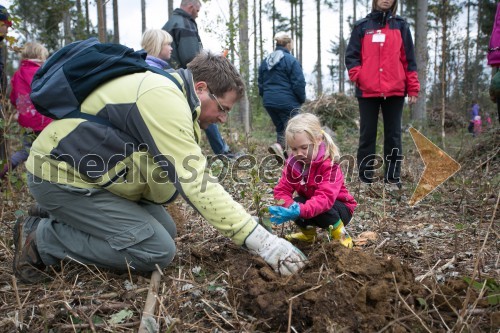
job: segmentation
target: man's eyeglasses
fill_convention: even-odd
[[[219,109],[220,112],[226,115],[232,110],[226,108],[222,106],[218,99],[211,91],[208,87],[207,87],[209,94],[210,98],[216,101],[218,105]]]

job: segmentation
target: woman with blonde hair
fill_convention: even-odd
[[[141,47],[147,52],[147,56],[146,61],[149,65],[162,69],[166,70],[172,68],[168,62],[171,56],[172,50],[173,49],[171,45],[173,41],[172,36],[167,32],[161,29],[150,29],[143,32],[141,43]]]
[[[274,189],[274,199],[284,201],[282,206],[269,206],[269,212],[273,215],[270,221],[278,225],[292,219],[299,228],[299,232],[286,235],[286,239],[308,242],[314,242],[317,236],[316,227],[327,230],[330,238],[337,240],[343,245],[351,249],[354,243],[344,227],[350,222],[357,203],[346,187],[343,174],[338,163],[340,156],[339,150],[330,135],[322,130],[319,118],[311,113],[302,113],[289,120],[285,133],[288,152],[290,156],[287,160],[278,184]],[[292,196],[297,193],[296,197]]]
[[[15,169],[18,165],[27,160],[32,142],[37,136],[52,120],[52,119],[42,115],[34,107],[29,96],[31,92],[31,84],[33,77],[37,71],[46,60],[48,56],[48,51],[42,44],[35,42],[28,42],[24,44],[21,53],[21,61],[19,69],[15,72],[11,80],[11,87],[10,100],[12,104],[17,110],[17,120],[20,126],[26,129],[23,134],[23,149],[16,152],[11,156],[9,163],[6,163],[3,169],[0,173],[0,179],[5,177],[8,171]]]

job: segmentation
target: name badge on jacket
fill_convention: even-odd
[[[387,36],[383,33],[381,33],[381,30],[377,30],[377,32],[376,33],[372,35],[372,42],[375,43],[384,43],[385,41],[385,36]]]

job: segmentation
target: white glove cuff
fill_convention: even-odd
[[[260,224],[246,237],[245,243],[246,247],[253,252],[260,255],[268,249],[271,244],[276,241],[278,237],[272,234],[268,231]]]

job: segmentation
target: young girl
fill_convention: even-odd
[[[150,29],[146,30],[142,36],[141,45],[143,49],[147,52],[146,62],[150,65],[164,70],[172,68],[171,67],[168,62],[170,59],[172,51],[172,45],[173,39],[171,35],[164,30],[160,29]]]
[[[285,138],[290,156],[286,162],[282,176],[274,191],[275,200],[284,200],[283,206],[269,206],[272,223],[280,224],[293,219],[298,226],[301,232],[286,235],[287,240],[295,239],[312,243],[316,237],[316,227],[328,230],[330,237],[339,241],[343,245],[350,248],[354,245],[344,226],[349,223],[357,203],[345,186],[343,174],[337,162],[340,156],[339,151],[330,136],[321,129],[320,121],[314,114],[304,113],[296,116],[289,120],[285,133]],[[293,197],[296,191],[297,197]]]
[[[20,125],[26,129],[23,135],[23,149],[16,152],[12,155],[9,163],[5,164],[4,168],[0,172],[0,178],[4,178],[9,170],[15,169],[18,165],[27,160],[32,142],[36,137],[52,120],[52,119],[42,115],[34,107],[29,96],[31,92],[31,84],[33,77],[42,64],[44,63],[48,56],[48,51],[42,44],[35,42],[28,42],[23,47],[21,54],[21,63],[19,68],[14,74],[11,80],[11,87],[10,100],[12,104],[17,110],[17,120]]]

